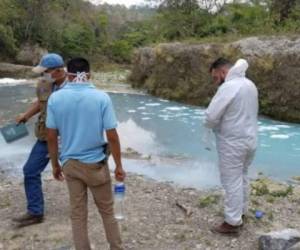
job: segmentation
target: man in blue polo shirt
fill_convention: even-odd
[[[103,220],[106,236],[112,250],[118,250],[123,249],[119,230],[117,222],[114,217],[113,206],[113,200],[110,175],[105,152],[104,130],[106,133],[107,139],[116,165],[115,172],[115,177],[117,181],[124,181],[125,175],[121,161],[120,144],[118,135],[116,130],[117,122],[110,98],[107,94],[97,89],[89,82],[90,68],[88,61],[82,58],[75,58],[70,61],[67,66],[69,80],[63,89],[51,95],[48,104],[47,114],[48,142],[48,146],[53,169],[54,178],[58,180],[66,179],[69,191],[71,207],[71,217],[74,243],[77,250],[91,250],[88,236],[87,223],[87,188],[89,188]],[[62,169],[58,159],[58,147],[57,138],[60,134],[61,148],[60,162],[62,163]]]

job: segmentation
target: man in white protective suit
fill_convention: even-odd
[[[244,216],[247,212],[249,183],[248,178],[248,169],[253,160],[256,149],[257,141],[257,133],[258,127],[257,123],[258,115],[258,92],[254,83],[245,76],[248,65],[247,60],[239,59],[233,67],[230,62],[224,58],[220,58],[211,65],[210,72],[214,83],[219,85],[217,92],[211,101],[205,113],[205,127],[212,129],[216,136],[216,144],[219,160],[219,166],[221,182],[225,192],[225,205],[224,212],[225,218],[222,224],[212,228],[213,232],[224,234],[234,234],[238,233],[242,226]]]

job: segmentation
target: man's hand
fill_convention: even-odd
[[[122,167],[116,167],[115,172],[115,179],[120,182],[123,182],[126,176],[126,174]]]
[[[107,138],[109,143],[109,145],[114,161],[116,165],[115,174],[115,178],[116,180],[121,182],[125,179],[126,175],[125,171],[123,169],[121,159],[121,152],[119,138],[116,129],[111,129],[106,131]]]
[[[48,127],[47,132],[47,139],[48,149],[52,165],[52,169],[53,175],[54,178],[59,181],[63,181],[64,179],[61,166],[59,163],[58,156],[58,131],[55,129],[49,129]]]
[[[59,163],[58,163],[54,165],[53,164],[52,170],[53,176],[56,180],[60,181],[64,181],[64,177],[63,174],[62,169]]]
[[[17,124],[24,123],[26,123],[28,119],[25,114],[26,113],[21,113],[23,114],[18,115],[15,120]]]

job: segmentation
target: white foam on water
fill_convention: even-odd
[[[145,110],[147,108],[143,106],[141,106],[136,109],[141,110]]]
[[[288,139],[291,137],[289,135],[279,134],[274,134],[270,136],[271,138],[276,139]]]
[[[145,112],[141,112],[141,114],[146,116],[149,115],[153,115],[153,113]]]
[[[131,113],[135,113],[137,111],[135,110],[129,110],[126,112]]]
[[[275,126],[259,126],[259,132],[270,131],[279,131],[279,128]]]
[[[262,147],[268,148],[272,146],[270,145],[264,144],[260,144],[261,148]]]
[[[280,128],[291,128],[291,126],[287,125],[275,125],[275,127]]]
[[[169,100],[161,99],[159,99],[159,101],[164,102],[169,102]]]
[[[25,79],[21,79],[5,78],[0,78],[0,86],[15,86],[25,84],[29,82]]]
[[[174,106],[176,107],[167,107],[163,110],[174,111],[179,111],[187,109],[186,107],[178,107]]]
[[[152,106],[155,107],[156,106],[160,106],[162,104],[158,103],[148,103],[144,105],[148,106]]]
[[[145,120],[149,120],[153,118],[148,117],[143,117],[140,119]]]

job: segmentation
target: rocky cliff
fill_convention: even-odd
[[[248,60],[250,66],[248,72],[248,77],[254,81],[259,89],[260,97],[260,113],[281,120],[293,122],[300,122],[300,36],[296,37],[254,37],[248,38],[231,43],[221,44],[189,44],[179,43],[161,44],[151,48],[150,47],[139,49],[134,55],[132,72],[129,79],[134,87],[146,89],[151,94],[165,98],[191,104],[206,106],[215,92],[217,87],[212,84],[208,70],[211,63],[217,58],[221,56],[226,57],[233,61],[242,57]]]

